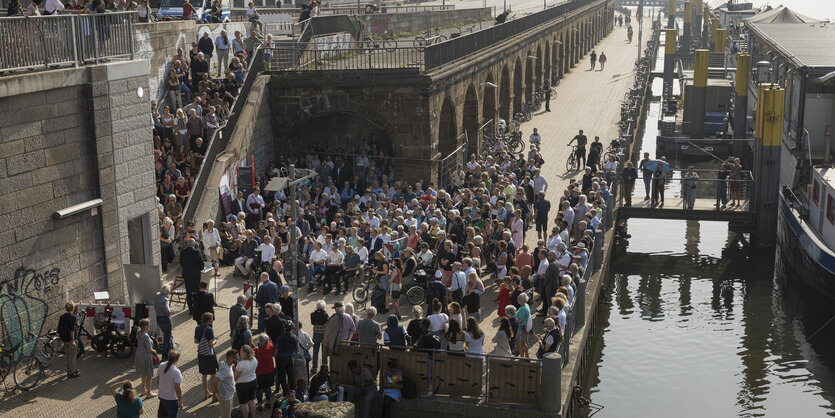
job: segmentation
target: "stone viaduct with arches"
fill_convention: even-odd
[[[508,121],[522,109],[522,103],[531,101],[535,91],[541,89],[547,77],[554,81],[560,79],[613,28],[614,0],[586,0],[581,6],[554,19],[509,37],[469,55],[425,71],[421,68],[398,68],[367,70],[309,71],[276,71],[270,79],[270,102],[273,115],[272,124],[276,140],[274,150],[280,154],[291,152],[300,153],[319,147],[331,153],[352,153],[363,140],[376,140],[390,146],[398,171],[439,181],[440,161],[455,151],[470,153],[478,152],[479,129],[488,122],[500,118]],[[552,108],[557,112],[562,103],[552,100]]]

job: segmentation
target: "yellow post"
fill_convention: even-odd
[[[665,55],[674,55],[676,51],[676,41],[677,31],[674,29],[666,29],[665,34]]]
[[[762,142],[764,147],[773,147],[780,146],[782,142],[782,130],[785,90],[781,88],[769,86],[768,88],[764,89],[763,108],[762,114],[763,122]]]
[[[706,87],[707,82],[708,64],[709,51],[705,49],[699,49],[695,51],[694,79],[693,83],[694,87]]]
[[[777,209],[779,202],[779,188],[774,186],[780,184],[780,173],[783,115],[785,91],[781,88],[772,85],[761,87],[761,99],[759,99],[758,113],[761,136],[756,138],[754,169],[754,184],[755,192],[753,202],[755,207],[757,230],[754,241],[760,246],[767,247],[775,245],[776,240]]]
[[[723,53],[726,47],[726,43],[727,29],[723,28],[716,31],[716,38],[714,42],[714,52],[719,53]]]
[[[747,123],[748,87],[750,73],[751,57],[746,53],[740,53],[737,57],[737,67],[735,77],[735,94],[734,117],[734,138],[741,139],[746,138],[746,133],[748,128]]]
[[[684,23],[691,23],[692,21],[692,17],[693,5],[692,1],[685,1],[684,4]]]
[[[675,23],[676,5],[676,0],[669,0],[668,5],[668,28],[674,28]]]

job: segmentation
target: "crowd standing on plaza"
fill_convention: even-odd
[[[385,417],[403,395],[404,383],[410,380],[396,364],[386,364],[381,382],[363,365],[351,364],[351,384],[337,386],[329,374],[329,358],[341,341],[414,350],[442,350],[474,357],[487,353],[511,357],[540,357],[548,351],[566,354],[573,325],[570,319],[578,283],[588,265],[595,232],[601,228],[603,212],[610,197],[604,168],[586,169],[580,181],[570,180],[556,203],[545,198],[549,183],[541,174],[543,163],[536,145],[528,154],[515,156],[502,151],[480,158],[473,154],[466,163],[446,173],[443,188],[422,179],[408,181],[397,172],[383,142],[371,137],[350,148],[327,152],[320,147],[294,157],[279,157],[256,182],[250,195],[237,194],[217,227],[211,221],[198,231],[190,224],[185,231],[163,231],[160,235],[184,239],[180,262],[188,296],[188,308],[196,324],[193,343],[197,345],[197,362],[206,399],[217,401],[222,416],[228,416],[236,396],[244,417],[270,406],[291,416],[295,404],[316,401],[360,401],[359,416],[368,417],[372,400],[380,391]],[[158,369],[150,371],[137,352],[137,371],[158,381],[159,395],[166,416],[175,416],[182,398],[177,389],[182,382],[170,330],[169,286],[162,287],[155,304],[164,337]],[[214,300],[201,276],[204,261],[234,266],[235,275],[260,283],[252,300],[242,293],[229,311],[230,336],[214,332]],[[319,175],[303,182],[298,193],[298,219],[291,219],[288,192],[261,193],[270,179],[286,171],[290,164],[316,171]],[[328,304],[317,295],[346,293],[373,277],[371,304],[362,314],[350,302]],[[293,287],[298,297],[315,300],[316,309],[309,316],[312,336],[303,329],[307,318],[300,318],[295,329]],[[399,302],[412,285],[424,288],[425,303],[413,306],[411,320]],[[488,287],[496,288],[498,310],[485,313],[482,300]],[[489,342],[482,328],[494,314],[500,318],[495,336]],[[296,233],[298,263],[290,275],[290,238]],[[214,347],[228,338],[233,348],[218,361]],[[161,209],[162,230],[170,227],[178,213]],[[308,376],[299,376],[293,359],[306,361]],[[536,232],[537,244],[530,249],[524,236]],[[533,324],[536,315],[546,318],[542,328]],[[249,319],[249,302],[258,319]],[[155,394],[142,387],[146,398]]]

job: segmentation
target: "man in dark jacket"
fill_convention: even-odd
[[[58,334],[63,344],[66,362],[67,378],[69,379],[79,377],[80,372],[76,367],[77,351],[78,347],[76,342],[77,338],[77,318],[73,313],[75,306],[72,301],[68,301],[65,305],[65,313],[59,318],[58,329]]]
[[[214,50],[214,44],[208,32],[204,32],[203,36],[199,39],[198,44],[198,48],[204,55],[205,60],[209,68],[211,67],[211,60]]]
[[[230,308],[229,320],[230,324],[230,334],[234,333],[235,328],[236,329],[238,320],[242,315],[247,315],[246,305],[247,297],[243,295],[239,295],[237,299],[237,303]]]
[[[199,285],[204,264],[201,252],[196,247],[196,242],[192,239],[186,240],[186,247],[180,252],[180,263],[182,267],[182,275],[186,289],[187,306],[191,314],[194,310],[194,295],[198,290]]]
[[[205,282],[200,282],[200,290],[195,294],[194,299],[193,318],[200,326],[202,314],[207,312],[214,314],[214,306],[215,302],[213,294],[208,292],[208,283],[204,281]]]
[[[622,181],[623,193],[625,201],[625,206],[632,206],[632,195],[634,188],[635,182],[638,177],[637,170],[633,166],[632,162],[626,162],[625,167],[622,172]]]
[[[550,305],[550,300],[555,294],[560,282],[560,274],[559,276],[560,267],[557,261],[556,252],[552,250],[548,252],[547,257],[550,263],[544,275],[544,295],[542,295],[542,307],[539,316],[547,316],[547,311]]]
[[[203,79],[203,74],[209,74],[209,64],[202,52],[197,54],[190,64],[190,67],[192,79],[192,89],[196,90],[199,82]]]
[[[266,306],[277,302],[279,294],[278,290],[279,290],[278,286],[269,279],[269,273],[263,272],[260,277],[261,284],[255,296],[255,301],[259,309],[258,324],[258,331],[259,333],[264,331],[264,325],[267,317],[266,310]]]

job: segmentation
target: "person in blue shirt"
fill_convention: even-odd
[[[141,399],[139,398],[130,381],[124,381],[113,384],[110,388],[111,395],[114,396],[117,407],[117,418],[139,418],[144,412],[143,403]],[[121,392],[118,391],[121,386]]]

